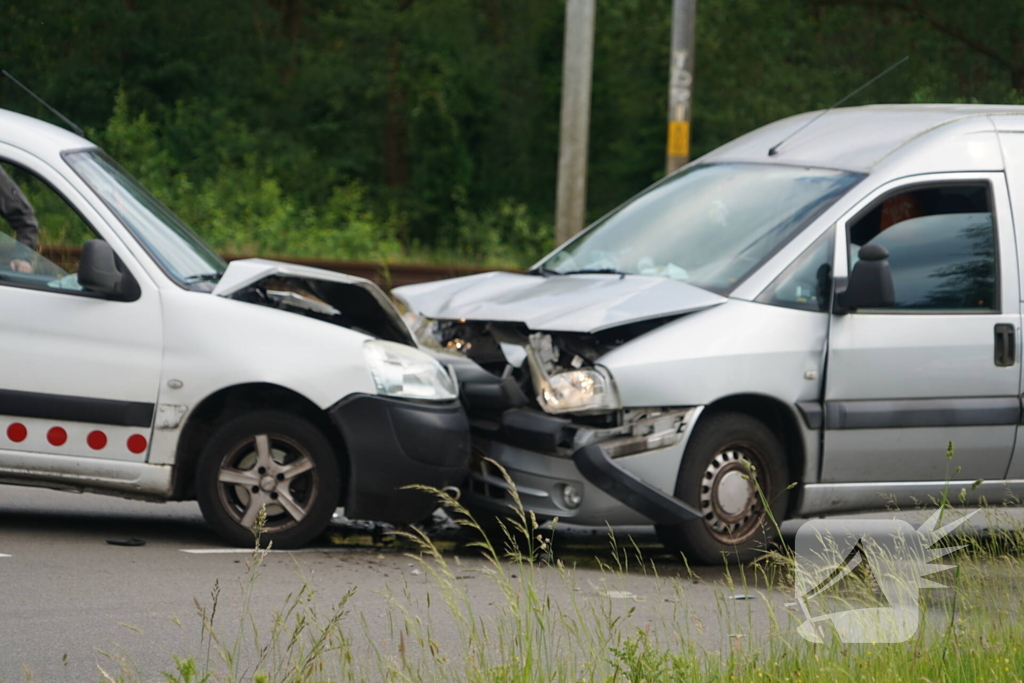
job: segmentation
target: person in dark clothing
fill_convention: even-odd
[[[38,243],[39,227],[34,208],[14,180],[0,166],[0,214],[10,225],[15,232],[17,241],[32,251],[36,250]],[[32,272],[32,266],[28,261],[21,259],[13,259],[10,263],[10,269],[19,272]]]

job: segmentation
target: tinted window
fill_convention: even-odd
[[[896,308],[923,310],[991,310],[997,306],[994,228],[987,185],[979,182],[912,189],[885,197],[849,227],[850,268],[856,264],[860,247],[869,244],[881,245],[889,251],[889,261],[895,288]]]
[[[929,216],[910,219],[894,225],[870,241],[889,250],[896,297],[896,307],[909,309],[991,309],[995,307],[996,278],[993,222],[991,213],[964,213]]]
[[[804,310],[825,312],[829,310],[832,279],[832,263],[834,247],[834,230],[830,230],[810,247],[758,297],[758,302]]]

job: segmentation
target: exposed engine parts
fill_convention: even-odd
[[[467,321],[433,321],[427,329],[419,329],[418,335],[437,349],[466,358],[451,364],[460,378],[463,401],[478,433],[489,433],[508,442],[515,441],[518,434],[548,432],[544,444],[530,443],[531,448],[566,457],[584,446],[600,443],[613,458],[677,444],[693,411],[688,408],[620,409],[612,380],[597,361],[606,351],[668,321],[664,319],[644,322],[596,334],[534,332],[519,324]],[[571,419],[555,417],[570,412]],[[523,429],[523,420],[529,421],[529,429]]]
[[[358,283],[347,283],[290,276],[273,275],[257,281],[233,294],[232,298],[250,303],[285,310],[349,328],[380,339],[406,344],[415,343],[409,332],[398,316],[382,304],[370,289]]]

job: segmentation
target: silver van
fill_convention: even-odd
[[[1015,501],[1024,496],[1020,345],[1024,229],[1015,233],[1014,218],[1024,224],[1024,107],[917,105],[835,109],[799,133],[815,112],[768,124],[710,153],[644,191],[521,274],[497,272],[395,289],[420,340],[449,353],[473,427],[476,462],[464,496],[474,508],[500,514],[510,502],[508,487],[488,458],[507,469],[525,506],[539,516],[584,525],[655,524],[664,544],[698,562],[751,558],[774,537],[767,509],[778,519],[914,505],[937,499],[950,480],[949,498],[965,503]]]

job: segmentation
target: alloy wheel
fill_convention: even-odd
[[[258,434],[240,444],[224,456],[218,472],[218,493],[223,507],[239,525],[250,530],[258,518],[260,509],[266,506],[267,520],[263,532],[272,533],[287,530],[299,524],[309,513],[315,502],[319,483],[316,466],[311,456],[296,442],[276,435]]]

